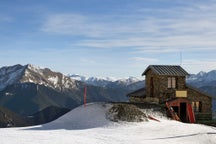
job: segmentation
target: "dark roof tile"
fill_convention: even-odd
[[[151,65],[149,66],[148,66],[146,70],[141,74],[144,75],[145,75],[147,71],[151,69],[154,72],[159,75],[175,76],[185,76],[189,75],[181,66],[175,65]]]

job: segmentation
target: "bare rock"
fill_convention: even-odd
[[[122,121],[133,122],[137,122],[148,121],[146,114],[141,111],[140,109],[133,105],[127,104],[112,104],[114,105],[110,108],[106,114],[107,119],[108,119],[115,122]]]

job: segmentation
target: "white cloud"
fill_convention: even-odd
[[[131,9],[131,13],[127,15],[126,14],[104,15],[100,14],[90,15],[72,14],[74,13],[62,14],[56,14],[48,16],[43,25],[42,30],[45,32],[65,35],[74,36],[82,36],[82,38],[77,41],[72,41],[71,47],[106,48],[127,48],[136,53],[160,53],[179,52],[181,51],[190,53],[191,52],[203,52],[208,51],[215,52],[216,42],[216,25],[215,27],[216,19],[214,15],[216,12],[216,5],[210,1],[211,2],[206,4],[201,2],[195,3],[178,1],[181,5],[169,8],[161,8],[135,9]]]
[[[82,64],[89,64],[87,65],[92,64],[96,64],[96,61],[92,60],[93,59],[81,58],[80,61]]]
[[[187,59],[183,60],[182,65],[189,71],[187,72],[193,73],[201,71],[205,71],[207,72],[211,70],[216,70],[216,59],[211,59],[205,58],[207,59],[203,59],[199,58],[201,59]]]
[[[67,35],[76,35],[74,36],[81,35],[94,37],[100,35],[101,32],[103,28],[100,24],[93,22],[87,17],[77,14],[54,14],[56,15],[52,15],[48,16],[44,24],[43,23],[42,31],[50,33],[53,33]]]
[[[56,14],[49,15],[44,22],[42,29],[42,31],[47,33],[65,35],[71,37],[82,36],[74,41],[72,39],[70,47],[75,48],[100,48],[113,49],[118,48],[127,49],[129,55],[126,57],[133,57],[129,60],[128,64],[137,68],[142,68],[146,65],[160,63],[176,63],[180,58],[170,61],[167,60],[166,53],[178,53],[182,52],[188,55],[195,52],[205,53],[206,51],[214,53],[216,52],[216,25],[215,27],[216,19],[214,15],[216,12],[216,5],[212,4],[198,3],[194,3],[177,1],[184,4],[179,6],[173,6],[170,8],[161,8],[157,9],[153,8],[143,9],[131,9],[130,14],[126,15],[118,13],[114,15],[109,14],[109,15],[102,14],[86,15],[70,13]],[[215,69],[214,60],[193,61],[191,62],[183,60],[183,65],[194,71],[200,71],[201,67],[208,69]],[[79,59],[80,64],[86,64],[96,65],[96,60],[86,59]],[[148,55],[153,56],[157,58],[149,58]],[[204,64],[207,63],[208,67]],[[199,57],[195,58],[199,60]]]
[[[158,59],[153,58],[139,57],[134,57],[130,59],[137,61],[141,63],[143,62],[147,63],[158,62]]]

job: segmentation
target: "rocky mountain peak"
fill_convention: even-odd
[[[24,72],[25,68],[21,65],[13,65],[15,66],[4,67],[0,68],[0,90],[4,89],[6,86],[11,85],[14,83],[17,83],[18,81],[22,76]]]
[[[71,89],[77,88],[76,83],[76,81],[71,79],[68,77],[59,72],[55,72],[51,70],[48,68],[43,68],[31,65],[32,64],[28,64],[26,67],[25,74],[22,79],[22,82],[29,82],[38,84],[43,85],[56,89],[61,90],[67,88],[73,88]]]
[[[54,72],[47,68],[40,68],[40,67],[29,64],[23,66],[21,65],[16,65],[8,67],[2,67],[0,70],[0,90],[5,88],[6,86],[11,85],[17,83],[33,83],[41,85],[43,85],[56,89],[61,90],[67,88],[77,88],[77,85],[75,80],[70,79],[70,77],[65,76],[61,73],[59,72]]]

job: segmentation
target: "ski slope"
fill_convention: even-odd
[[[8,128],[0,129],[0,144],[160,144],[164,143],[179,144],[216,144],[216,128],[202,125],[192,124],[187,124],[179,122],[166,119],[156,114],[153,116],[161,121],[159,122],[152,120],[147,121],[149,122],[129,122],[119,122],[121,123],[112,122],[106,119],[106,112],[111,106],[111,104],[93,103],[86,106],[87,107],[81,106],[71,111],[65,115],[54,121],[50,123],[43,125],[33,127],[15,128]]]

